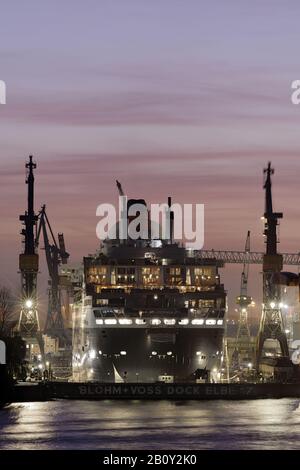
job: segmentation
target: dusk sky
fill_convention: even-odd
[[[264,250],[261,217],[264,207],[262,170],[270,159],[275,167],[274,188],[275,210],[284,212],[280,233],[282,251],[300,252],[300,183],[300,107],[291,104],[291,81],[300,78],[299,49],[300,33],[299,29],[300,5],[298,1],[257,0],[243,1],[112,0],[60,1],[45,2],[28,0],[23,2],[13,0],[0,3],[0,77],[7,85],[7,105],[0,105],[0,167],[1,261],[0,282],[16,290],[18,257],[21,247],[19,215],[26,209],[25,164],[29,154],[33,154],[38,164],[36,175],[36,210],[45,202],[55,232],[63,231],[72,262],[77,262],[97,248],[95,207],[102,202],[117,202],[115,179],[120,179],[129,197],[144,197],[149,202],[163,202],[171,194],[175,203],[205,203],[205,248],[226,249],[243,249],[247,229],[252,231],[252,249]],[[223,275],[231,300],[238,292],[241,266],[227,267]],[[249,285],[256,297],[261,280],[257,268]],[[41,270],[45,276],[46,268],[43,260]]]

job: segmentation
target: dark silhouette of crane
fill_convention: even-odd
[[[116,182],[116,183],[119,193],[120,196],[124,196],[125,195],[121,184],[117,179]]]
[[[248,320],[248,308],[252,301],[252,297],[248,295],[249,262],[248,264],[245,259],[241,276],[240,292],[236,299],[239,310],[239,317],[237,334],[236,339],[236,347],[233,355],[232,362],[235,363],[236,367],[240,367],[242,362],[250,363],[252,359],[251,348],[251,341]],[[245,258],[250,252],[250,230],[247,234],[245,246]]]
[[[280,346],[282,356],[288,357],[289,353],[287,340],[283,325],[283,320],[280,305],[280,288],[278,284],[278,278],[283,266],[283,257],[277,251],[277,232],[278,220],[284,217],[282,213],[273,212],[272,193],[272,184],[271,177],[274,173],[270,162],[264,171],[265,177],[264,185],[265,193],[265,213],[264,211],[265,227],[264,234],[266,238],[266,252],[263,258],[263,309],[258,337],[256,355],[257,370],[262,357],[264,344],[267,339],[273,339],[278,341]]]
[[[19,330],[22,337],[32,338],[36,336],[40,330],[37,307],[37,277],[39,266],[39,258],[36,252],[34,232],[37,224],[38,217],[35,213],[34,208],[34,171],[37,165],[33,161],[33,157],[29,155],[29,160],[25,166],[27,170],[26,183],[28,185],[27,208],[24,215],[21,215],[19,219],[25,227],[22,229],[21,234],[24,238],[24,252],[19,257],[19,265],[21,276],[22,285],[21,300],[21,311],[19,321]]]
[[[249,267],[249,263],[244,263],[242,272],[241,276],[240,295],[237,297],[236,302],[239,307],[239,321],[237,335],[237,340],[238,346],[242,342],[247,341],[245,342],[250,342],[250,334],[248,322],[248,312],[247,310],[252,301],[252,297],[248,295],[248,287]],[[245,253],[250,253],[250,231],[248,231],[246,240],[245,249]]]
[[[46,212],[46,206],[43,205],[38,217],[38,226],[35,244],[37,248],[42,234],[43,238],[47,264],[49,275],[48,306],[48,310],[45,328],[45,333],[53,337],[57,337],[62,345],[68,341],[65,330],[61,307],[59,265],[67,263],[69,255],[66,251],[65,246],[64,237],[62,233],[58,234],[58,243],[56,240]]]

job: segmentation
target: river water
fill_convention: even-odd
[[[281,399],[277,400],[173,402],[169,401],[75,401],[61,400],[49,402],[13,404],[0,411],[0,449],[28,450],[33,449],[128,449],[162,450],[231,449],[300,449],[300,399]]]

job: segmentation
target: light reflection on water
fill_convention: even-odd
[[[14,404],[0,411],[0,449],[6,449],[153,449],[184,449],[188,450],[199,449],[300,449],[300,399],[281,399],[279,400],[174,402],[170,401],[74,401],[60,400],[51,402]]]

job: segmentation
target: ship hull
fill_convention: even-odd
[[[208,380],[217,381],[222,359],[223,329],[181,328],[152,328],[135,329],[131,328],[105,328],[101,329],[93,328],[88,333],[90,354],[84,362],[88,380],[106,382],[152,382],[161,381],[172,382]]]

